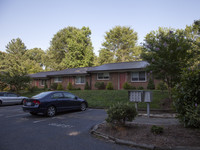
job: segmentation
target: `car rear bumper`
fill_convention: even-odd
[[[46,111],[46,109],[37,107],[24,106],[22,107],[24,112],[28,112],[41,113],[45,113]]]

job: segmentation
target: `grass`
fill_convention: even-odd
[[[120,102],[124,103],[129,102],[128,93],[128,91],[124,90],[71,90],[73,91],[68,91],[78,96],[79,97],[84,99],[88,101],[89,107],[94,108],[107,108],[112,105],[118,102]],[[158,90],[154,90],[153,93],[153,100],[150,104],[150,108],[153,109],[161,109],[160,104],[161,100],[168,98],[168,92],[166,91],[162,92]],[[31,97],[39,93],[45,91],[43,90],[38,90],[40,91],[30,92],[25,92],[21,94],[24,96]],[[139,103],[138,106],[140,108],[146,108],[146,103]]]

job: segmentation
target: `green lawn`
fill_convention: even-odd
[[[84,99],[88,101],[89,107],[94,108],[107,108],[113,104],[117,103],[118,102],[125,102],[123,103],[129,102],[128,95],[128,91],[124,90],[71,90],[73,91],[68,91],[78,96],[79,97]],[[162,92],[157,90],[154,90],[153,93],[153,100],[150,105],[151,109],[160,109],[160,101],[168,97],[168,92],[166,91]],[[31,97],[43,91],[41,90],[35,92],[29,93],[31,92],[25,92],[21,94],[24,96]],[[139,108],[146,108],[146,104],[144,103],[139,103]]]

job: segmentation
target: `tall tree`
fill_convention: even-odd
[[[102,43],[102,47],[103,47],[99,52],[99,63],[102,64],[114,62],[122,62],[129,61],[138,60],[140,56],[141,49],[136,45],[137,41],[137,34],[134,30],[129,27],[121,26],[117,26],[113,28],[108,32],[107,31],[105,37],[105,42]]]
[[[23,63],[25,59],[24,54],[27,52],[25,44],[23,43],[21,39],[17,38],[12,40],[9,43],[6,47],[7,48],[6,51],[7,53],[4,58],[1,62],[0,64],[1,78],[1,82],[3,82],[11,86],[11,87],[15,87],[13,88],[18,91],[22,88],[25,87],[30,80],[29,76],[27,76],[27,69],[25,68]]]
[[[167,28],[159,28],[159,30],[157,31],[153,31],[146,35],[143,50],[142,58],[150,63],[147,69],[152,71],[155,76],[160,79],[167,83],[169,90],[170,96],[171,94],[171,89],[175,84],[179,82],[182,69],[188,66],[189,66],[190,59],[191,60],[195,57],[196,53],[196,51],[191,47],[193,42],[191,39],[186,36],[186,32],[183,30],[175,30]]]
[[[51,42],[50,48],[47,52],[47,57],[49,58],[49,62],[47,63],[51,69],[55,70],[59,70],[68,68],[83,67],[92,66],[94,57],[93,49],[90,37],[91,33],[90,29],[87,27],[83,27],[80,29],[73,27],[68,27],[61,30],[55,34]]]
[[[33,61],[37,63],[38,63],[42,68],[44,64],[43,60],[43,56],[44,58],[45,52],[40,48],[32,48],[34,49],[27,50],[25,54],[26,59]]]

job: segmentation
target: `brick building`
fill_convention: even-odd
[[[127,62],[115,63],[105,64],[100,66],[92,67],[72,68],[59,71],[55,71],[41,72],[35,74],[31,74],[30,76],[33,80],[32,84],[33,86],[37,86],[39,88],[44,88],[45,84],[45,82],[50,89],[51,84],[55,83],[59,83],[62,84],[62,85],[65,90],[69,82],[72,83],[73,87],[75,88],[79,88],[84,89],[86,83],[87,81],[92,90],[96,89],[95,87],[95,83],[98,82],[104,82],[105,86],[108,82],[111,82],[115,90],[121,90],[124,83],[127,82],[133,86],[138,87],[142,87],[146,90],[148,83],[148,74],[145,70],[145,69],[148,64],[146,61],[136,61],[132,62]],[[155,85],[157,85],[159,81],[158,80],[154,80]]]

